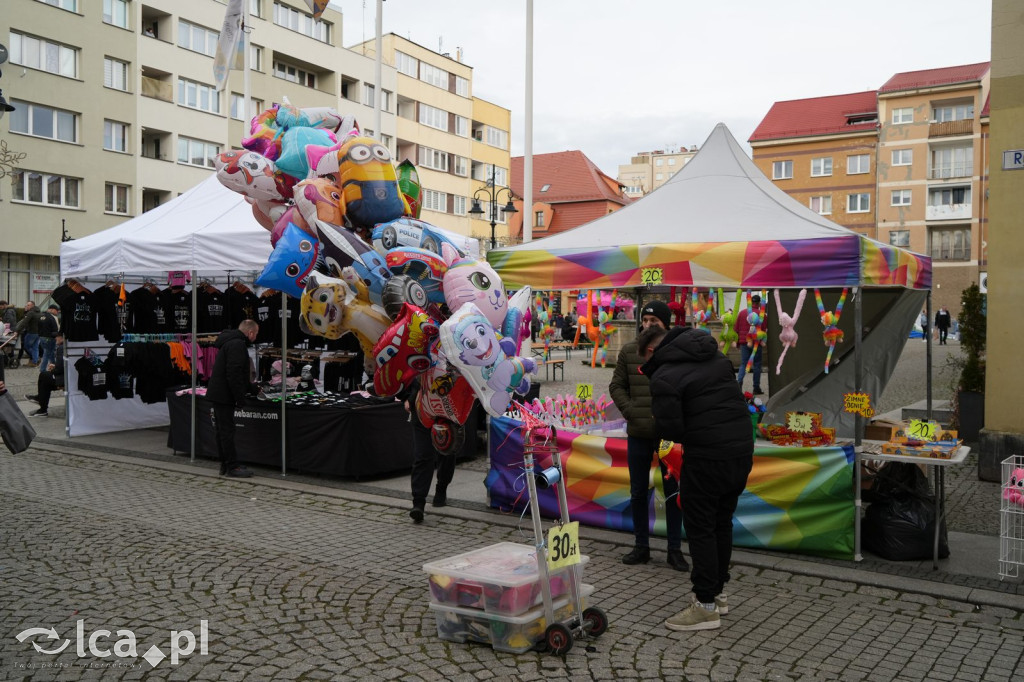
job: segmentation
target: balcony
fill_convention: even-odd
[[[932,168],[929,174],[929,179],[943,179],[966,178],[973,176],[973,164],[967,164],[965,165],[960,165]]]
[[[141,96],[157,99],[166,102],[173,102],[173,84],[168,80],[159,80],[156,78],[141,76]]]
[[[951,204],[929,205],[926,208],[926,220],[965,220],[971,218],[972,206],[970,203],[961,203],[959,204]]]
[[[973,119],[963,119],[961,120],[949,121],[938,123],[931,123],[929,126],[929,138],[971,135],[973,132]]]

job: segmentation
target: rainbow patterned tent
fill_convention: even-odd
[[[899,287],[911,289],[931,289],[931,259],[871,239],[835,224],[796,201],[768,180],[743,151],[724,124],[718,124],[696,156],[667,183],[643,199],[578,228],[524,244],[490,252],[487,259],[511,288],[529,285],[539,290],[643,287],[653,275],[656,283],[673,286],[734,287],[761,289],[780,287]]]

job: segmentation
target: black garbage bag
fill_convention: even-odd
[[[874,501],[868,506],[862,526],[862,540],[865,549],[887,559],[897,561],[930,559],[933,555],[936,511],[926,478],[916,464],[898,462],[889,462],[879,470],[874,487]],[[943,519],[939,535],[939,558],[949,557],[947,530]]]

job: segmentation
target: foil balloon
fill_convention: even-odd
[[[299,181],[292,190],[292,196],[296,206],[307,225],[315,225],[317,221],[321,221],[339,226],[344,224],[344,206],[341,195],[341,190],[334,182],[327,178],[316,178]]]
[[[534,359],[514,355],[514,345],[511,339],[501,339],[489,320],[475,304],[468,301],[441,325],[440,340],[444,354],[449,360],[469,382],[484,408],[491,416],[500,417],[507,408],[513,393],[525,394],[529,391],[530,381],[529,375],[536,372],[536,363]]]
[[[393,396],[409,386],[416,377],[430,367],[432,363],[429,353],[429,347],[438,334],[439,325],[422,309],[405,303],[394,323],[388,328],[374,347],[373,351],[376,367],[373,378],[375,392],[382,396]]]
[[[531,295],[531,288],[527,286],[517,292],[508,300],[507,313],[500,330],[503,337],[513,342],[513,355],[518,355],[521,349],[521,345],[524,339],[529,336],[529,319]]]
[[[414,218],[419,218],[421,206],[421,194],[422,190],[417,170],[415,166],[409,159],[405,159],[398,166],[396,170],[399,189],[409,207],[408,215]]]
[[[420,388],[416,403],[417,416],[422,424],[430,429],[432,443],[440,454],[453,454],[461,448],[465,435],[463,426],[470,416],[475,399],[473,387],[446,359],[439,342],[436,338],[429,353],[436,362],[420,376]]]
[[[230,150],[217,155],[213,160],[218,180],[226,187],[243,195],[274,222],[279,218],[292,194],[295,179],[278,171],[273,161],[255,152],[243,150]]]
[[[351,267],[366,286],[371,302],[380,305],[385,284],[391,276],[383,257],[354,233],[346,228],[316,220],[316,230],[323,247],[323,256],[325,267],[330,274],[338,277],[345,268]]]
[[[462,249],[449,237],[436,227],[423,221],[412,218],[403,217],[392,221],[376,225],[373,229],[370,237],[375,248],[384,255],[393,248],[404,247],[421,248],[437,254],[442,254],[441,245],[446,243],[456,250],[461,257],[469,255]]]
[[[335,111],[334,117],[324,114],[325,109],[309,110],[318,112],[311,116],[290,105],[277,105],[254,117],[250,127],[251,135],[242,141],[243,148],[259,153],[275,162],[278,169],[296,180],[304,179],[311,173],[306,152],[307,145],[327,146],[337,143],[337,137],[332,130],[342,123]]]
[[[324,156],[316,171],[320,175],[331,175],[335,177],[342,190],[347,220],[353,225],[368,229],[379,223],[387,222],[400,217],[406,213],[407,207],[399,191],[396,175],[389,149],[372,138],[355,135],[343,139],[339,148],[332,156],[338,161],[335,169],[330,155]]]
[[[393,276],[402,275],[412,278],[422,289],[429,304],[421,306],[440,319],[447,317],[447,309],[443,308],[446,302],[442,287],[444,275],[447,271],[448,265],[444,260],[435,254],[426,250],[408,247],[403,247],[390,250],[385,257],[386,264]]]
[[[288,224],[280,235],[264,269],[255,281],[256,285],[282,291],[293,297],[298,298],[302,296],[308,279],[320,259],[321,243],[293,224]]]
[[[448,308],[453,311],[457,310],[466,303],[474,303],[494,328],[501,328],[504,322],[508,305],[507,296],[500,277],[487,262],[462,256],[450,245],[442,244],[442,255],[448,264],[443,280],[443,290]]]

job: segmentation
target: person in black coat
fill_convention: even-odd
[[[210,376],[206,397],[214,405],[211,410],[216,432],[218,449],[221,460],[220,474],[232,477],[247,478],[252,476],[252,472],[238,463],[235,441],[235,408],[245,406],[246,395],[254,395],[259,392],[257,385],[253,383],[251,365],[247,348],[255,340],[259,327],[255,321],[246,319],[240,323],[237,330],[226,330],[219,335],[214,344],[218,351]]]
[[[64,339],[62,333],[57,333],[54,359],[45,367],[40,367],[37,380],[37,393],[33,395],[26,395],[27,399],[38,404],[39,408],[29,413],[29,416],[38,417],[47,417],[49,404],[52,391],[65,386],[64,373],[64,358],[63,353]]]
[[[649,378],[656,435],[661,438],[683,444],[683,455],[680,488],[683,518],[692,560],[691,580],[697,601],[665,622],[668,629],[686,631],[718,628],[720,624],[720,614],[728,609],[724,586],[729,577],[732,543],[732,518],[752,467],[753,433],[746,403],[734,376],[731,363],[719,350],[715,338],[703,330],[676,327],[669,331],[651,328],[644,332],[638,341],[639,351],[647,360],[640,370]]]
[[[938,331],[940,345],[946,345],[947,341],[948,331],[952,322],[951,316],[946,306],[941,306],[935,315],[934,321],[934,325]]]
[[[421,422],[417,414],[416,403],[418,394],[421,389],[419,379],[415,379],[406,392],[403,404],[410,415],[409,420],[413,426],[413,448],[414,458],[411,474],[412,507],[408,514],[415,524],[423,523],[426,502],[435,470],[437,477],[435,492],[432,502],[432,507],[444,507],[447,503],[447,488],[454,476],[456,453],[443,454],[437,451],[431,438],[431,430]],[[476,412],[470,413],[475,418]]]

